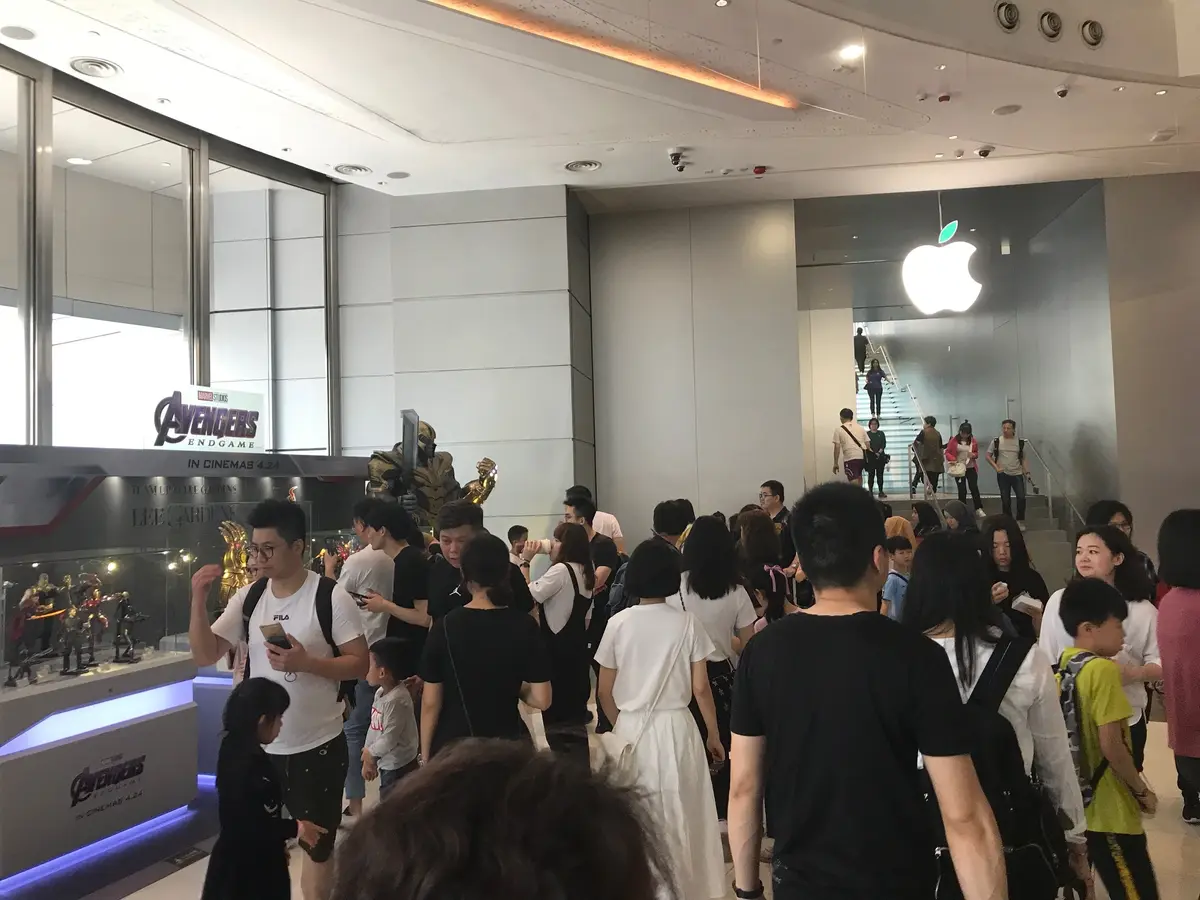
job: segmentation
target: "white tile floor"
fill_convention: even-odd
[[[1200,827],[1187,826],[1181,819],[1181,802],[1176,788],[1173,760],[1166,744],[1166,724],[1154,722],[1150,724],[1145,772],[1162,799],[1159,814],[1146,822],[1151,855],[1157,874],[1162,900],[1196,900],[1200,892]],[[188,900],[199,897],[205,873],[206,861],[202,860],[147,887],[127,895],[127,900]],[[299,898],[299,861],[294,852],[292,871],[295,897]],[[376,795],[373,787],[369,787],[368,805],[373,802]],[[1101,900],[1107,900],[1101,887],[1098,892]],[[764,882],[769,882],[768,872],[764,866]]]

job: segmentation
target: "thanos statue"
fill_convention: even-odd
[[[498,470],[496,463],[486,457],[476,464],[477,477],[464,486],[460,485],[455,475],[452,454],[436,450],[436,431],[427,423],[422,421],[418,424],[416,462],[411,475],[405,471],[403,442],[395,444],[390,451],[378,451],[372,454],[368,466],[369,478],[367,494],[385,499],[396,499],[401,501],[423,531],[431,529],[442,506],[449,502],[462,499],[482,505],[495,488]]]
[[[219,530],[226,547],[223,557],[223,572],[221,580],[218,603],[219,609],[223,610],[235,593],[253,580],[248,564],[246,531],[244,527],[238,523],[227,520],[220,523]]]

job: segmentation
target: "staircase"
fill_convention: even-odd
[[[911,395],[904,387],[885,380],[883,386],[881,413],[878,417],[881,431],[887,436],[887,452],[893,459],[884,472],[884,492],[889,495],[907,497],[913,475],[908,460],[911,455],[909,446],[921,427],[921,416]],[[865,387],[865,374],[859,375],[856,363],[854,369],[858,384],[855,413],[857,420],[865,429],[871,417],[869,397]],[[864,486],[868,483],[864,475]]]
[[[881,401],[880,428],[887,436],[887,451],[892,460],[884,471],[884,488],[895,515],[910,516],[913,501],[909,497],[910,483],[915,474],[911,460],[911,442],[920,429],[923,416],[919,405],[907,385],[901,382],[883,345],[872,339],[868,360],[879,358],[884,370],[894,381],[884,381]],[[1024,538],[1034,565],[1046,581],[1051,592],[1063,587],[1074,571],[1073,540],[1052,515],[1050,499],[1045,495],[1037,495],[1028,487]],[[979,479],[985,515],[996,515],[1002,512],[995,476],[987,462],[981,458],[979,462]],[[856,396],[856,420],[866,428],[871,417],[870,400],[865,388],[865,374],[860,376],[855,363],[855,374],[859,389]],[[955,480],[943,474],[936,500],[940,508],[946,499],[958,497]],[[987,452],[981,437],[981,455]],[[1033,448],[1027,445],[1027,453],[1033,453]],[[920,487],[916,499],[922,499]],[[1043,483],[1048,478],[1038,475]],[[864,487],[868,484],[864,474]]]

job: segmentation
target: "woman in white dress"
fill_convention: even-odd
[[[668,543],[653,539],[637,547],[626,569],[625,586],[640,602],[611,618],[595,657],[600,666],[597,698],[614,725],[614,734],[632,743],[637,786],[646,794],[649,809],[661,831],[671,863],[673,879],[683,900],[710,900],[727,896],[725,866],[715,803],[709,775],[709,755],[717,763],[725,760],[708,678],[707,659],[715,647],[695,617],[666,603],[665,598],[679,591],[682,558]],[[704,742],[687,707],[694,695],[710,738]]]

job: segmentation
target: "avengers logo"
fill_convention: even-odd
[[[170,397],[164,398],[157,404],[154,414],[154,424],[157,432],[154,447],[180,443],[189,435],[222,439],[233,439],[252,440],[257,434],[258,411],[194,404],[183,404],[181,392],[177,391]]]
[[[95,792],[118,784],[141,775],[144,771],[145,755],[117,763],[92,773],[86,766],[72,781],[70,790],[73,807],[87,800]]]

